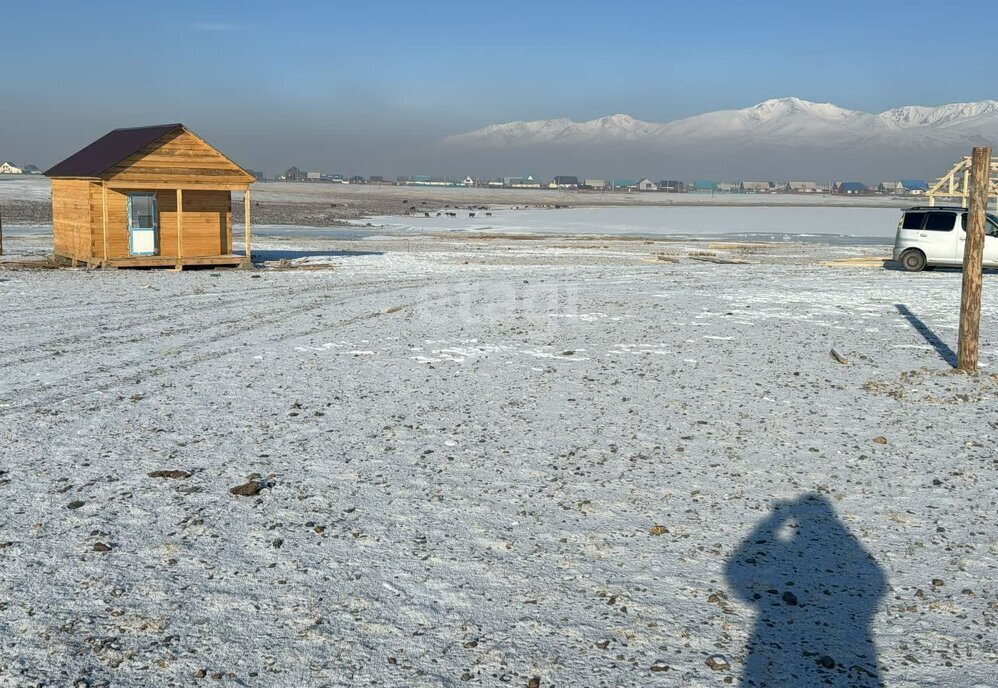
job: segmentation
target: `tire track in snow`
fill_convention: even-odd
[[[220,359],[236,353],[238,349],[260,344],[256,341],[232,347],[197,354],[169,364],[148,366],[134,365],[104,365],[87,372],[92,375],[108,374],[117,376],[105,383],[91,386],[77,393],[67,394],[65,388],[76,375],[66,375],[53,382],[39,386],[15,388],[6,393],[7,398],[31,397],[30,400],[0,408],[0,417],[39,406],[62,403],[99,393],[104,393],[123,385],[133,384],[174,372],[178,367],[185,368],[207,361]],[[245,317],[235,318],[229,332],[204,340],[195,340],[168,352],[172,357],[257,330],[264,326],[277,326],[294,318],[331,306],[343,305],[353,300],[395,293],[403,289],[420,286],[421,283],[400,283],[381,289],[347,297],[339,301],[331,301],[327,294],[305,305],[281,311],[279,315],[263,319],[250,320]],[[298,331],[292,331],[264,340],[268,343],[278,343],[343,327],[388,314],[383,311],[373,311],[331,324],[325,323]],[[461,291],[450,292],[408,303],[401,308],[408,309],[442,299],[451,299]],[[54,388],[54,393],[40,398],[32,395]],[[479,289],[477,284],[470,289]]]

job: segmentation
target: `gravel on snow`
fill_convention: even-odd
[[[817,267],[813,264],[598,261],[541,251],[525,261],[488,262],[471,245],[442,252],[340,254],[331,268],[198,272],[0,270],[0,499],[0,685],[192,685],[216,678],[237,685],[580,686],[808,684],[813,674],[828,684],[979,688],[998,684],[998,528],[995,517],[998,337],[997,278],[985,277],[983,373],[956,376],[943,358],[955,343],[960,274]],[[842,366],[829,353],[833,345],[850,363]]]

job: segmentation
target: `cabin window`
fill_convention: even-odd
[[[156,195],[152,193],[132,193],[128,195],[129,199],[130,225],[132,229],[156,229]]]

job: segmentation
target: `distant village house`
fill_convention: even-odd
[[[880,183],[877,188],[877,192],[883,194],[899,196],[904,195],[922,195],[928,191],[928,185],[926,181],[922,180],[901,180],[899,181],[885,181]]]
[[[771,181],[746,181],[741,183],[741,191],[747,193],[772,193],[775,189],[775,184]]]
[[[816,182],[808,181],[792,181],[787,183],[783,190],[787,193],[792,193],[807,194],[820,193],[821,189]]]
[[[504,178],[504,184],[507,188],[528,189],[541,189],[541,184],[540,180],[532,175],[527,175],[522,177],[508,177]]]
[[[293,166],[284,173],[283,178],[284,181],[293,182],[301,182],[306,180],[307,178],[306,174],[296,167]]]
[[[451,187],[463,186],[464,182],[450,178],[442,177],[436,177],[425,175],[405,175],[397,178],[396,183],[401,186]]]
[[[616,190],[620,189],[627,190],[634,189],[639,185],[639,180],[635,179],[612,179],[614,180],[609,180],[608,185],[612,190]]]
[[[0,163],[0,174],[23,174],[24,170],[21,168],[8,161],[4,161],[3,163]]]
[[[580,185],[578,178],[574,176],[556,176],[548,188],[559,189],[577,189]]]
[[[837,183],[834,188],[835,193],[846,195],[861,195],[869,193],[869,189],[864,183],[851,181]]]
[[[907,194],[914,195],[922,195],[928,193],[929,187],[928,182],[924,180],[916,180],[909,179],[900,181],[903,189]]]

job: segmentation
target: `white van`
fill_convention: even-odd
[[[965,208],[953,206],[940,206],[934,207],[920,206],[905,210],[898,225],[893,255],[894,260],[900,263],[905,270],[916,272],[933,266],[963,266],[964,250],[966,236],[967,212]],[[983,263],[985,267],[998,268],[998,217],[988,214],[986,219]]]

